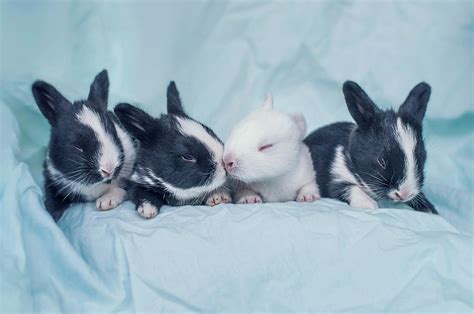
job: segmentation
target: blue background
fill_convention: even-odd
[[[0,99],[2,175],[0,179],[1,213],[0,239],[2,247],[0,310],[102,310],[199,309],[208,311],[231,310],[400,310],[443,309],[472,310],[472,256],[474,165],[474,18],[473,1],[286,1],[278,2],[254,1],[214,2],[198,1],[118,2],[1,1]],[[403,210],[382,209],[377,213],[357,212],[338,202],[326,200],[314,205],[284,204],[242,208],[238,206],[167,209],[155,221],[141,222],[128,203],[109,213],[96,213],[90,203],[72,208],[57,228],[42,208],[41,173],[49,127],[35,105],[30,92],[31,83],[38,78],[52,83],[70,100],[86,97],[91,80],[103,67],[109,70],[111,85],[109,107],[122,100],[137,104],[156,116],[165,110],[165,89],[170,80],[177,81],[187,113],[210,126],[224,140],[235,122],[262,103],[265,94],[272,91],[276,107],[289,112],[303,112],[310,130],[335,121],[350,120],[340,87],[346,79],[356,80],[382,108],[398,107],[415,84],[426,80],[433,90],[425,120],[425,135],[428,154],[425,192],[438,207],[442,217],[429,217]],[[449,256],[436,271],[440,278],[408,275],[402,266],[410,261],[420,266],[420,247],[410,250],[403,233],[429,251],[428,260]],[[321,273],[344,275],[351,263],[328,269],[335,261],[352,258],[368,266],[353,278],[354,287],[328,289],[335,277],[319,276],[312,267],[319,264]],[[361,221],[374,221],[374,231],[360,251],[348,252],[342,248],[362,230]],[[326,231],[343,242],[335,242],[303,232],[324,227],[323,222],[340,227]],[[377,261],[391,264],[392,277],[379,282],[373,272]],[[381,249],[381,239],[404,245],[388,262]],[[191,218],[196,228],[176,239],[160,227],[177,230]],[[167,276],[142,263],[144,257],[163,260]],[[188,283],[185,260],[207,256],[195,264],[192,274],[203,273]],[[154,279],[150,285],[125,282],[134,272]],[[434,289],[411,300],[408,292],[429,283]],[[383,286],[397,285],[405,294],[381,296]],[[439,287],[459,288],[456,298],[441,298]],[[201,248],[189,256],[172,250],[181,247]],[[156,248],[164,251],[142,252],[162,238],[169,239]],[[291,236],[281,239],[273,233],[276,225]],[[333,257],[318,264],[319,249]],[[294,210],[309,216],[295,224]],[[319,291],[322,300],[312,300],[310,291]],[[372,299],[359,290],[373,288]],[[248,230],[270,235],[255,238]],[[458,263],[459,272],[452,273],[451,263]],[[341,297],[332,302],[328,290]],[[368,246],[373,260],[364,260]],[[259,255],[261,246],[268,248],[267,254]],[[341,250],[333,252],[329,249],[338,243]],[[342,217],[352,217],[341,228]],[[120,289],[127,286],[134,298]],[[224,254],[237,254],[231,262]],[[89,237],[93,233],[103,234],[104,238]],[[241,218],[253,212],[254,220]],[[111,270],[98,266],[116,264]],[[117,241],[123,244],[123,251],[117,250]],[[240,245],[229,233],[242,239]],[[283,295],[294,290],[292,299]],[[208,243],[219,243],[218,251]],[[276,238],[280,246],[271,249]],[[209,289],[215,283],[220,289]]]

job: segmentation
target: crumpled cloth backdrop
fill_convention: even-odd
[[[0,126],[1,130],[0,223],[0,311],[101,311],[105,312],[179,310],[226,311],[473,311],[473,238],[474,138],[473,54],[474,13],[472,1],[429,2],[425,1],[372,1],[216,2],[195,1],[121,2],[40,2],[6,1],[1,2],[1,39]],[[165,91],[168,81],[176,80],[188,114],[212,127],[224,140],[235,122],[259,105],[268,91],[274,93],[275,105],[285,111],[305,113],[310,130],[334,121],[350,120],[340,87],[347,78],[359,82],[381,107],[399,106],[415,83],[426,80],[434,89],[424,122],[428,156],[425,192],[438,207],[441,217],[395,208],[389,203],[376,212],[355,210],[333,199],[310,204],[285,203],[250,206],[224,205],[213,207],[166,207],[158,217],[147,222],[136,215],[130,202],[111,212],[96,212],[92,203],[73,206],[57,226],[43,209],[41,169],[50,128],[35,105],[29,88],[38,77],[51,82],[70,99],[86,97],[91,80],[103,67],[109,70],[111,84],[110,108],[119,101],[130,101],[157,115],[165,110]]]

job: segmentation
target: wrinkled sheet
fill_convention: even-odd
[[[473,59],[474,25],[472,2],[334,2],[201,2],[44,2],[2,2],[0,13],[1,76],[0,89],[1,172],[0,179],[0,312],[21,311],[58,311],[89,312],[199,310],[207,312],[230,311],[408,311],[473,312],[473,247],[474,131]],[[52,83],[70,99],[86,97],[92,77],[103,68],[108,68],[111,82],[110,105],[127,100],[157,115],[165,110],[165,88],[170,79],[176,80],[188,113],[212,127],[224,140],[232,125],[260,103],[267,91],[273,92],[276,106],[284,110],[304,112],[310,130],[330,122],[349,119],[340,87],[345,79],[357,80],[381,107],[399,106],[414,85],[424,79],[434,89],[425,120],[425,135],[428,152],[425,192],[439,210],[440,216],[427,215],[386,204],[378,211],[357,211],[338,201],[326,199],[313,204],[284,203],[249,206],[227,205],[165,208],[157,218],[146,221],[137,216],[130,201],[109,212],[96,212],[93,204],[74,205],[56,225],[44,210],[41,171],[50,128],[36,107],[30,92],[31,83],[39,77]]]

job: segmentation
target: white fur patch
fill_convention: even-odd
[[[209,150],[213,155],[215,161],[219,164],[221,164],[223,153],[224,148],[222,143],[221,143],[215,138],[207,132],[205,128],[199,123],[193,120],[177,117],[176,118],[178,122],[180,131],[183,135],[195,138],[204,144]]]
[[[419,191],[417,172],[417,166],[415,156],[415,150],[417,142],[414,132],[410,126],[403,124],[400,118],[397,118],[397,127],[395,131],[395,135],[398,142],[405,156],[405,175],[399,187],[400,190],[407,190],[412,195],[417,195]]]
[[[266,96],[266,98],[262,107],[263,109],[268,110],[272,110],[273,108],[273,97],[271,93],[268,93]]]
[[[77,118],[79,122],[91,128],[95,133],[100,144],[100,149],[98,159],[99,167],[109,170],[114,170],[108,168],[115,168],[119,163],[119,159],[120,151],[114,143],[112,138],[105,130],[101,120],[99,116],[92,110],[85,105],[82,110],[77,114]]]
[[[331,173],[334,177],[334,182],[345,182],[353,184],[358,186],[358,181],[350,170],[348,169],[343,152],[343,146],[337,146],[336,149],[335,157],[331,167]]]
[[[171,184],[166,182],[161,178],[155,175],[155,174],[151,169],[147,169],[147,172],[150,177],[158,183],[162,185],[166,191],[173,195],[176,198],[180,200],[188,200],[201,197],[205,194],[209,193],[213,191],[222,186],[225,182],[225,173],[223,169],[221,170],[217,169],[215,176],[211,183],[207,185],[185,189],[179,188]]]
[[[154,217],[158,214],[158,210],[155,206],[148,202],[144,202],[137,208],[137,213],[138,211],[139,215],[147,219],[153,218]]]
[[[367,193],[370,195],[375,195],[372,190],[365,181],[363,181],[359,176],[359,182],[353,173],[348,169],[346,161],[345,156],[343,152],[343,146],[336,147],[335,157],[331,167],[331,173],[333,177],[334,182],[347,183],[352,184],[358,187],[363,193]],[[348,199],[351,200],[351,188],[345,194]]]
[[[207,206],[215,206],[219,204],[224,204],[232,202],[232,198],[230,194],[228,192],[224,191],[219,191],[219,190],[214,192],[207,198],[206,203]]]
[[[261,197],[256,193],[250,190],[244,190],[246,191],[241,192],[238,194],[236,203],[239,204],[252,204],[263,203],[263,201]]]
[[[376,201],[374,200],[368,195],[360,188],[356,186],[352,186],[348,192],[348,194],[350,201],[350,206],[354,208],[371,209],[377,209],[378,205]]]
[[[314,185],[313,191],[318,189],[315,181],[316,175],[314,170],[310,153],[308,148],[305,144],[300,144],[300,149],[295,152],[297,160],[294,166],[288,168],[288,169],[285,173],[278,176],[265,179],[261,179],[258,181],[247,183],[241,183],[243,191],[249,190],[255,193],[257,193],[263,202],[279,202],[296,200],[299,192],[305,185]],[[237,201],[240,197],[236,197]]]
[[[296,198],[296,201],[301,202],[312,202],[320,199],[321,197],[319,192],[319,188],[315,182],[306,185],[301,188],[298,192],[298,194]]]
[[[132,173],[136,157],[136,150],[131,138],[118,124],[114,123],[115,128],[119,139],[122,145],[123,149],[123,153],[124,155],[122,167],[119,176],[123,178],[128,178]]]
[[[96,199],[103,194],[110,188],[110,184],[103,184],[103,183],[92,185],[87,185],[80,182],[73,181],[67,178],[63,173],[57,170],[47,155],[46,160],[46,166],[51,179],[57,184],[60,188],[59,192],[63,195],[67,196],[73,194],[79,194],[83,196],[87,201],[91,201]]]
[[[109,190],[96,200],[96,205],[97,209],[102,211],[107,210],[113,209],[114,208],[121,204],[125,198],[126,192],[125,190],[119,187],[113,186],[111,186]]]
[[[137,183],[146,185],[152,187],[156,185],[158,183],[144,173],[147,172],[142,168],[141,167],[137,167],[136,171],[131,175],[130,179],[135,182]]]

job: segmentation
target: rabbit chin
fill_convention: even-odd
[[[164,181],[162,179],[155,176],[154,179],[158,181],[164,187],[166,191],[173,195],[177,199],[183,201],[201,197],[206,194],[212,192],[217,189],[224,185],[226,181],[226,175],[224,169],[217,169],[212,181],[206,185],[193,187],[184,189],[185,188],[180,188]]]
[[[247,183],[251,183],[262,182],[276,178],[284,175],[291,171],[294,167],[295,162],[280,163],[282,164],[273,163],[271,167],[268,166],[268,164],[264,165],[252,164],[252,167],[246,167],[238,166],[227,173],[229,176],[242,182]]]

